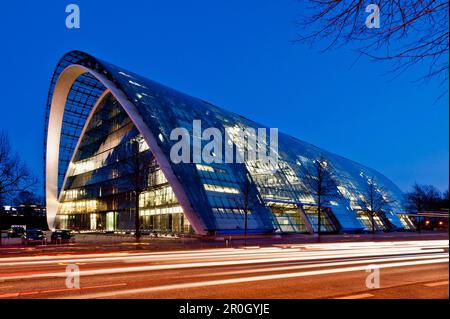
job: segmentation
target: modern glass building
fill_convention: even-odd
[[[373,215],[377,230],[411,229],[413,225],[403,211],[403,193],[389,179],[372,169],[282,133],[278,135],[278,163],[272,164],[248,158],[242,163],[174,163],[170,158],[170,151],[175,142],[169,138],[172,130],[178,127],[186,128],[192,136],[193,120],[202,120],[202,127],[214,127],[223,132],[231,132],[230,142],[236,150],[245,148],[232,133],[240,130],[264,128],[264,126],[200,99],[189,96],[79,51],[74,51],[65,55],[59,62],[52,78],[47,104],[46,121],[45,164],[47,215],[49,227],[99,231],[133,231],[135,227],[135,213],[138,206],[141,230],[167,233],[228,234],[244,232],[246,220],[248,233],[311,233],[317,231],[318,219],[317,199],[314,191],[306,181],[311,178],[313,163],[320,159],[326,163],[328,179],[333,183],[332,191],[321,214],[321,232],[359,232],[371,227],[367,190],[369,181],[374,181],[377,195],[385,200],[385,205]]]

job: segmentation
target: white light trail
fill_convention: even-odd
[[[320,259],[339,257],[376,256],[394,254],[410,254],[440,252],[448,245],[448,241],[420,241],[413,244],[406,244],[400,241],[400,244],[388,243],[391,245],[372,243],[352,243],[348,245],[344,244],[317,244],[322,246],[327,245],[330,251],[320,250],[302,250],[301,247],[307,248],[313,245],[300,246],[293,248],[288,248],[282,249],[273,247],[256,249],[219,249],[211,250],[167,252],[163,253],[146,253],[130,254],[126,253],[114,254],[104,254],[69,256],[60,256],[56,259],[48,256],[9,258],[0,259],[0,267],[4,267],[66,263],[95,263],[119,261],[127,263],[152,262],[165,262],[190,259],[191,260],[212,259],[210,258],[222,259],[226,258],[231,259],[242,259],[243,255],[246,259],[265,257],[276,254],[279,257],[298,257],[301,253],[301,257],[314,256],[322,258]]]
[[[240,270],[221,272],[215,272],[208,275],[210,276],[218,276],[233,275],[253,273],[270,272],[284,271],[289,270],[302,269],[317,268],[339,266],[361,264],[368,264],[379,263],[393,261],[421,260],[429,259],[444,258],[449,257],[449,254],[436,254],[424,256],[399,257],[385,258],[378,258],[359,260],[346,261],[336,262],[328,262],[316,264],[310,264],[291,266],[287,266],[275,267]],[[194,275],[193,277],[199,277],[204,275]]]
[[[282,279],[330,274],[339,273],[359,271],[365,271],[368,266],[355,266],[353,267],[349,267],[329,269],[309,271],[279,274],[237,278],[218,280],[197,282],[177,284],[152,287],[109,292],[105,292],[81,296],[77,295],[69,298],[89,299],[114,297],[126,295],[132,295],[170,290],[175,290],[193,288],[203,288],[209,286],[225,285],[259,281],[264,281]],[[380,269],[388,268],[423,265],[428,264],[444,263],[449,261],[449,258],[442,258],[438,259],[415,261],[399,262],[383,264],[379,265]]]
[[[84,270],[80,272],[80,276],[90,276],[112,274],[150,271],[195,268],[215,267],[226,266],[247,265],[269,263],[294,261],[317,260],[317,256],[300,256],[283,257],[275,257],[256,259],[245,259],[246,256],[242,256],[242,258],[237,260],[211,261],[200,262],[182,263],[155,265],[146,266],[124,267],[111,268],[88,270]],[[66,277],[66,272],[50,272],[48,273],[42,273],[7,276],[1,276],[0,281],[23,279],[59,277]],[[369,257],[368,252],[334,255],[321,255],[321,259],[332,258],[374,257],[374,256],[397,255],[402,255],[406,252],[395,252],[389,251],[387,254],[384,250],[383,252],[372,252]],[[444,252],[441,249],[428,250],[428,254]],[[412,252],[408,250],[408,254],[412,254]],[[416,253],[421,253],[419,249]]]

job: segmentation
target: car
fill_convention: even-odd
[[[20,238],[24,235],[25,231],[25,228],[23,227],[10,227],[12,228],[8,230],[7,234],[9,238]]]
[[[67,243],[75,241],[70,230],[54,230],[51,235],[51,242],[52,244],[63,243]]]
[[[27,245],[34,244],[38,244],[45,245],[47,241],[47,239],[45,235],[41,230],[37,229],[31,229],[25,231],[22,237],[22,244]]]

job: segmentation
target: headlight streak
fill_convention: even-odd
[[[171,258],[178,259],[184,259],[188,257],[214,256],[243,254],[247,255],[254,254],[262,254],[265,252],[290,252],[315,253],[320,254],[327,250],[353,250],[366,248],[369,249],[375,249],[395,248],[405,249],[413,247],[417,249],[428,248],[448,248],[449,244],[449,240],[432,240],[428,241],[411,241],[389,242],[369,242],[347,243],[317,244],[309,244],[293,245],[287,244],[274,247],[268,247],[248,249],[238,248],[194,250],[170,251],[166,252],[132,253],[125,253],[127,252],[97,254],[63,255],[54,256],[48,255],[44,256],[14,257],[0,258],[0,266],[4,265],[10,266],[14,262],[35,262],[51,263],[75,261],[95,261],[99,260],[110,261],[116,261],[125,258],[129,259],[150,258],[158,258],[168,260]]]
[[[117,261],[121,261],[125,263],[160,262],[183,260],[190,259],[190,260],[219,258],[233,260],[238,260],[244,257],[247,259],[260,259],[274,253],[270,253],[262,251],[250,252],[243,251],[236,252],[209,254],[200,254],[200,257],[196,254],[181,254],[177,256],[128,256],[100,258],[68,259],[63,259],[40,261],[10,262],[0,262],[0,267],[9,267],[21,265],[38,265],[66,263],[96,263]],[[297,257],[301,255],[303,257],[321,257],[321,259],[336,257],[376,256],[382,255],[413,254],[439,252],[443,252],[444,248],[430,248],[425,251],[420,248],[408,248],[382,249],[381,253],[378,248],[374,253],[374,249],[343,250],[336,252],[312,252],[296,250],[291,251],[285,250],[280,250],[275,254],[279,257]]]
[[[194,288],[200,288],[210,286],[245,283],[248,282],[262,281],[282,279],[301,277],[322,275],[366,270],[367,266],[355,266],[353,267],[349,267],[329,269],[279,274],[227,279],[178,284],[159,286],[146,288],[142,288],[118,291],[99,293],[81,296],[72,296],[69,298],[86,299],[104,298],[155,292],[167,290],[174,290]],[[418,261],[400,262],[379,265],[379,269],[432,264],[448,262],[450,258],[440,258],[442,259],[437,259]]]
[[[379,256],[388,256],[411,255],[415,254],[422,255],[429,255],[433,253],[440,253],[444,252],[444,248],[433,248],[427,244],[427,250],[423,250],[420,246],[415,248],[411,247],[403,248],[380,249],[376,246],[371,249],[363,249],[343,250],[336,252],[317,252],[297,251],[290,253],[286,253],[282,250],[275,251],[270,249],[265,251],[257,249],[249,251],[245,250],[237,250],[234,255],[231,250],[225,255],[220,252],[205,253],[200,251],[201,257],[190,254],[181,253],[173,259],[165,255],[153,256],[133,256],[111,257],[95,259],[78,259],[64,260],[65,263],[95,262],[118,261],[129,262],[130,260],[134,262],[162,262],[192,259],[190,260],[203,259],[207,260],[200,262],[190,262],[129,267],[120,267],[89,270],[85,268],[80,274],[82,276],[89,276],[124,273],[163,270],[228,266],[250,265],[281,262],[306,261],[339,258],[353,258],[358,257],[373,258]],[[0,280],[4,281],[9,280],[38,278],[61,277],[66,277],[65,272],[47,272],[43,273],[0,275]],[[60,260],[42,261],[20,263],[30,265],[39,264],[53,264]],[[2,263],[1,266],[11,266],[18,265],[18,263]]]

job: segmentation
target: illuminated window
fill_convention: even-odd
[[[210,166],[200,164],[196,164],[197,170],[202,171],[210,172],[214,172],[214,168]]]
[[[224,193],[233,194],[239,194],[240,192],[239,190],[235,188],[217,185],[208,184],[204,184],[205,190],[207,191]]]

